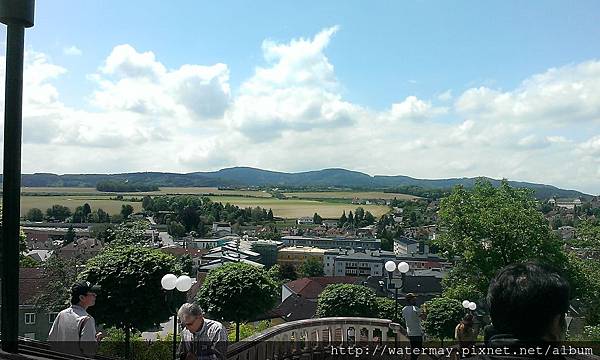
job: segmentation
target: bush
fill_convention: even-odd
[[[443,340],[446,338],[454,339],[454,331],[456,326],[461,320],[464,315],[464,310],[460,301],[444,297],[438,297],[426,302],[422,308],[425,309],[427,317],[423,322],[424,329],[427,334],[438,339]]]
[[[365,317],[374,318],[379,315],[379,308],[375,292],[367,287],[358,285],[342,284],[328,285],[323,292],[319,295],[316,316],[319,317]]]

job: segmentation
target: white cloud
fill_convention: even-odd
[[[137,50],[130,45],[117,45],[89,78],[96,88],[87,98],[96,108],[93,112],[63,105],[55,80],[66,73],[67,69],[51,62],[45,54],[29,52],[26,60],[24,108],[24,171],[85,172],[157,171],[191,172],[240,165],[287,171],[340,167],[377,174],[431,178],[484,176],[545,183],[599,193],[597,181],[600,153],[600,61],[590,61],[549,70],[526,79],[514,89],[501,90],[488,86],[474,87],[456,95],[447,89],[430,99],[409,94],[398,94],[398,101],[383,111],[376,111],[346,100],[333,65],[325,53],[339,27],[323,29],[311,38],[294,39],[287,42],[263,41],[264,62],[234,91],[230,90],[228,64],[184,64],[172,69],[160,62],[160,54]]]
[[[392,105],[390,113],[391,117],[396,120],[407,120],[416,121],[429,119],[447,113],[447,108],[434,108],[431,103],[421,100],[414,96],[408,96],[405,100],[400,103],[396,103]]]
[[[82,51],[77,47],[73,45],[72,46],[66,47],[63,49],[63,53],[66,55],[73,56],[80,56],[82,55]]]
[[[102,74],[95,74],[89,77],[98,84],[99,88],[92,96],[91,102],[101,109],[112,111],[128,111],[150,116],[165,116],[187,122],[212,120],[222,118],[230,102],[229,71],[225,64],[217,64],[209,66],[193,65],[184,65],[175,70],[167,70],[162,63],[158,62],[152,52],[138,52],[131,46],[126,44],[115,47],[100,70]]]
[[[460,112],[469,116],[478,116],[481,120],[494,121],[507,121],[543,124],[550,126],[562,126],[570,124],[595,123],[600,123],[600,61],[588,61],[583,63],[551,69],[541,74],[535,75],[523,81],[519,87],[512,91],[501,91],[483,87],[469,89],[462,94],[456,102],[456,109]]]

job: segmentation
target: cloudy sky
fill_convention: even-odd
[[[241,165],[292,172],[338,167],[379,175],[403,175],[424,178],[485,176],[550,184],[600,194],[600,3],[596,1],[454,1],[190,1],[37,0],[35,27],[27,31],[26,42],[23,142],[23,172],[102,173],[145,171],[194,172]],[[4,67],[4,41],[0,61]]]

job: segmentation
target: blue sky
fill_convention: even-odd
[[[36,2],[36,26],[26,32],[31,96],[41,96],[24,109],[24,171],[105,172],[158,170],[183,172],[209,170],[227,166],[246,165],[285,171],[311,170],[328,167],[343,167],[375,174],[436,178],[480,175],[546,183],[599,193],[600,164],[594,155],[600,154],[600,102],[598,98],[600,43],[600,3],[596,1],[302,1],[178,1],[173,3],[164,1],[56,0]],[[44,119],[67,124],[71,133],[40,130]],[[61,156],[40,163],[38,156],[57,151]]]
[[[315,1],[309,2],[287,1],[178,1],[176,6],[162,1],[54,0],[38,1],[36,27],[28,32],[28,44],[38,50],[70,63],[70,75],[82,77],[95,70],[116,44],[127,43],[142,51],[153,50],[167,67],[174,68],[186,63],[228,63],[231,70],[231,83],[234,88],[251,75],[254,67],[262,62],[260,46],[264,39],[283,41],[316,33],[324,28],[339,25],[341,30],[327,51],[327,55],[336,68],[336,74],[344,88],[348,100],[382,110],[391,103],[412,94],[422,97],[432,97],[444,89],[463,90],[474,85],[491,84],[501,88],[511,88],[530,75],[550,68],[598,57],[600,53],[600,42],[593,40],[600,38],[600,4],[596,1],[499,1],[494,3],[477,1]],[[63,47],[74,44],[85,54],[74,61],[63,56]]]

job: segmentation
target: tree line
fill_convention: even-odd
[[[140,183],[127,182],[107,181],[104,181],[97,183],[96,188],[98,191],[107,192],[141,192],[158,191],[159,187],[155,185],[146,184]]]
[[[171,229],[172,235],[181,236],[192,231],[203,237],[210,232],[212,223],[217,222],[225,222],[239,226],[250,224],[258,225],[274,221],[273,210],[259,207],[251,207],[243,208],[227,203],[214,202],[207,197],[201,197],[190,195],[177,195],[175,196],[144,196],[142,203],[143,210],[152,215],[157,223],[168,225]]]

